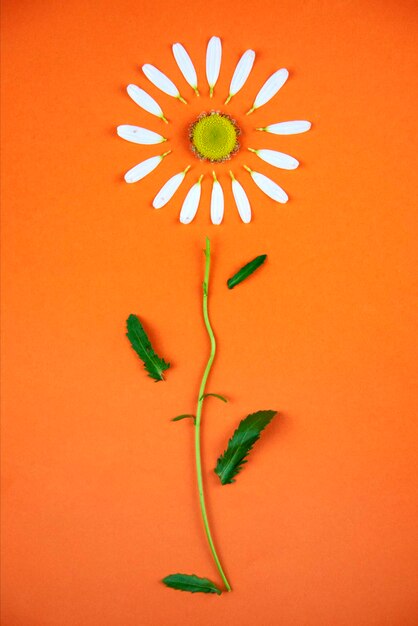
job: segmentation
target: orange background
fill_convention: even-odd
[[[416,268],[417,6],[415,1],[265,1],[233,5],[217,0],[209,2],[50,2],[15,0],[3,3],[4,29],[3,346],[6,368],[3,379],[4,483],[3,625],[8,626],[155,626],[236,624],[242,626],[410,626],[418,624],[416,506]],[[235,63],[246,48],[256,49],[257,59],[249,82],[227,108],[244,127],[243,146],[278,148],[302,160],[294,172],[277,171],[246,151],[216,170],[226,193],[226,215],[221,228],[209,224],[210,180],[205,176],[201,208],[193,225],[181,227],[177,217],[184,195],[201,171],[210,172],[190,155],[185,136],[188,122],[207,105],[204,60],[207,40],[213,33],[222,37],[224,57],[214,105],[224,102]],[[234,591],[219,597],[182,594],[165,588],[158,580],[179,570],[219,580],[204,539],[196,497],[192,423],[170,423],[171,416],[192,411],[208,348],[200,308],[204,237],[212,238],[213,256],[210,309],[220,348],[208,389],[229,396],[229,405],[208,399],[204,415],[203,442],[208,503],[216,540]],[[284,414],[269,427],[234,486],[221,487],[211,469],[237,422],[248,413],[261,408],[278,409]],[[126,122],[166,133],[173,152],[148,179],[126,186],[121,176],[134,164],[163,150],[126,143],[115,135],[115,126]],[[128,313],[140,314],[159,352],[173,363],[166,382],[156,385],[145,376],[123,333]],[[290,80],[270,103],[251,117],[243,116],[262,82],[279,67],[289,67]],[[171,75],[191,104],[187,107],[157,92],[138,70],[147,61]],[[194,58],[203,95],[198,101],[176,67],[169,45],[180,40]],[[273,177],[289,192],[290,203],[279,206],[264,196],[241,167],[244,162]],[[150,90],[172,122],[168,127],[135,106],[123,90],[132,82]],[[255,219],[250,226],[241,225],[230,194],[229,166],[249,191]],[[150,203],[162,182],[189,163],[194,166],[174,200],[157,212]],[[310,119],[314,129],[303,135],[283,138],[259,134],[253,127],[288,119]],[[244,262],[266,251],[269,262],[249,281],[230,292],[224,282]]]

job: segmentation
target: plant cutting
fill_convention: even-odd
[[[237,123],[235,116],[220,107],[227,107],[245,85],[256,59],[256,53],[249,49],[241,55],[231,79],[229,92],[217,108],[201,112],[195,119],[191,119],[186,139],[195,165],[205,161],[213,165],[209,213],[212,224],[218,226],[224,219],[225,199],[223,186],[218,176],[218,170],[234,159],[241,149],[240,136],[246,128]],[[207,385],[215,359],[217,344],[209,313],[211,254],[211,241],[206,237],[202,291],[202,316],[208,339],[209,349],[196,399],[195,412],[186,412],[172,418],[172,422],[187,421],[194,429],[195,464],[198,498],[204,531],[212,558],[222,582],[218,584],[205,577],[177,572],[164,577],[161,581],[168,587],[187,592],[221,595],[223,591],[231,591],[232,587],[215,545],[207,512],[201,454],[201,428],[206,397],[213,396],[224,402],[228,401],[222,394],[207,391]],[[251,451],[265,429],[277,414],[276,410],[264,409],[250,413],[240,421],[214,468],[222,485],[232,485],[247,462]],[[170,364],[157,355],[138,316],[131,314],[127,321],[127,335],[132,347],[142,361],[149,376],[158,382],[164,380]],[[222,43],[219,37],[212,37],[208,43],[206,53],[206,81],[210,98],[216,101],[218,80],[222,63]],[[275,96],[288,80],[289,74],[286,68],[281,68],[268,77],[257,92],[247,115],[254,114]],[[187,106],[187,102],[175,83],[160,69],[148,63],[142,66],[142,72],[153,88]],[[128,141],[148,148],[168,141],[163,134],[141,126],[126,124],[117,127],[117,135]],[[183,77],[193,92],[192,97],[199,97],[203,92],[193,62],[183,44],[175,43],[172,48],[174,58]],[[178,172],[177,167],[152,199],[153,209],[160,209],[168,204],[182,185],[192,167],[190,163]],[[250,155],[281,171],[298,169],[299,161],[292,156],[269,148],[248,147]],[[142,110],[166,124],[170,123],[160,103],[142,87],[130,84],[127,89],[128,95]],[[258,188],[270,199],[282,205],[288,201],[288,194],[276,181],[246,165],[242,165]],[[181,224],[190,224],[196,217],[201,200],[203,173],[199,173],[198,179],[189,187],[181,207],[179,218]],[[249,224],[253,217],[253,211],[245,189],[231,167],[229,171],[232,195],[240,218],[244,224]],[[171,160],[175,155],[171,149],[138,162],[125,175],[125,181],[130,184],[140,181],[158,167],[169,155]],[[311,128],[310,122],[303,120],[289,120],[256,127],[262,137],[267,133],[280,136],[303,133]],[[257,276],[268,255],[261,254],[246,263],[226,281],[229,290],[234,289],[253,275]]]

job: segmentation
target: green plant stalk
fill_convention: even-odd
[[[195,425],[195,450],[197,479],[200,507],[202,515],[206,537],[217,568],[227,590],[231,592],[231,587],[225,574],[215,548],[211,533],[207,515],[204,492],[202,473],[201,455],[200,434],[200,430],[205,390],[208,377],[213,364],[216,352],[216,340],[210,323],[208,311],[208,300],[210,265],[210,240],[206,237],[205,262],[205,269],[203,285],[203,316],[205,325],[210,341],[210,355],[205,368],[200,386],[198,398]]]

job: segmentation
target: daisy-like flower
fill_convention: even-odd
[[[179,189],[192,165],[206,162],[222,168],[225,161],[233,160],[241,148],[240,137],[248,132],[248,125],[239,123],[225,108],[241,91],[250,75],[256,58],[256,53],[249,48],[242,54],[230,79],[229,93],[214,106],[218,92],[218,81],[222,66],[222,43],[219,37],[214,36],[208,42],[206,51],[205,80],[199,85],[198,73],[186,48],[180,43],[173,43],[172,50],[174,59],[184,80],[194,93],[192,97],[209,95],[211,106],[190,119],[187,132],[173,124],[176,133],[182,133],[191,150],[191,161],[182,171],[172,174],[155,196],[151,205],[158,210],[167,204]],[[151,85],[164,94],[187,105],[187,101],[181,94],[179,87],[163,71],[146,62],[141,69],[149,85],[138,86],[130,83],[126,92],[141,110],[167,124],[171,121],[165,116],[164,107],[148,91]],[[285,84],[289,76],[288,70],[282,67],[268,77],[255,96],[247,115],[253,114],[275,97]],[[149,147],[170,140],[158,132],[141,126],[126,124],[117,127],[117,134],[127,141]],[[299,161],[291,155],[262,146],[247,148],[257,159],[279,170],[295,170],[299,165]],[[289,197],[279,184],[263,173],[255,170],[243,163],[244,168],[261,191],[275,202],[286,203]],[[197,213],[201,198],[203,173],[199,172],[198,179],[193,182],[186,195],[180,211],[180,223],[191,224]],[[144,158],[124,175],[126,183],[138,182],[153,171],[173,150],[168,150]],[[256,131],[273,135],[292,135],[307,132],[311,127],[311,123],[305,120],[290,120],[255,127]],[[234,172],[230,170],[232,193],[239,216],[245,224],[252,220],[252,209],[246,191]],[[216,171],[213,171],[210,205],[210,219],[214,225],[222,224],[225,203],[224,192]]]

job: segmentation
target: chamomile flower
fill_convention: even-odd
[[[225,199],[223,186],[224,162],[233,160],[247,171],[258,188],[273,201],[282,204],[288,202],[288,195],[280,185],[266,174],[246,165],[238,155],[241,149],[240,135],[250,136],[252,131],[260,131],[252,136],[248,150],[253,154],[252,159],[261,161],[278,170],[288,171],[295,170],[300,164],[295,157],[275,149],[257,145],[257,139],[268,134],[279,136],[306,133],[311,127],[311,123],[305,120],[278,121],[260,127],[247,123],[253,118],[242,117],[245,112],[256,115],[259,109],[272,100],[288,80],[289,72],[283,67],[267,77],[255,96],[249,109],[240,103],[238,95],[246,84],[256,60],[256,52],[249,48],[242,53],[229,80],[229,94],[221,93],[219,79],[221,75],[223,50],[221,38],[214,36],[209,39],[206,48],[205,77],[199,76],[191,57],[183,44],[177,42],[172,45],[172,51],[179,73],[173,80],[157,67],[149,63],[142,64],[142,72],[147,80],[143,86],[129,84],[126,92],[144,113],[152,115],[155,122],[155,130],[136,125],[126,124],[117,127],[117,134],[127,141],[143,146],[142,150],[148,151],[160,143],[169,142],[174,133],[183,138],[190,148],[190,164],[182,164],[183,170],[171,174],[155,196],[152,205],[155,209],[162,208],[170,201],[182,184],[193,163],[201,166],[182,203],[179,219],[182,224],[191,224],[197,213],[202,195],[205,162],[220,169],[214,172],[210,192],[209,214],[213,224],[220,225],[224,219]],[[187,89],[191,90],[194,110],[197,103],[202,102],[201,111],[191,115],[186,133],[184,126],[176,123],[174,114],[166,117],[165,110],[171,97],[185,104],[189,104],[180,92],[184,89],[180,81],[185,81]],[[231,190],[239,217],[245,225],[251,221],[253,212],[243,181],[245,174],[241,177],[230,169]],[[173,150],[146,155],[123,176],[128,184],[138,182],[155,170]],[[203,110],[205,97],[211,98],[208,110]],[[167,124],[164,135],[159,132],[161,121]]]

